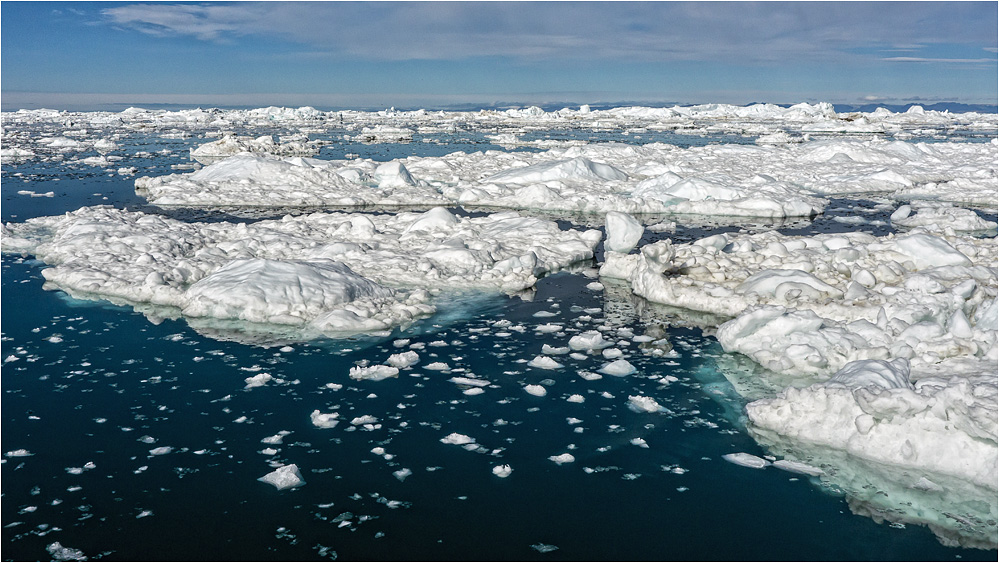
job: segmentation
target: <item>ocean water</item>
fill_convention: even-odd
[[[104,301],[85,301],[43,288],[42,264],[28,257],[2,256],[2,451],[2,500],[3,560],[47,559],[54,542],[99,560],[996,560],[996,549],[977,549],[981,528],[939,530],[877,504],[875,492],[844,489],[826,480],[768,467],[759,471],[723,460],[727,453],[771,454],[746,433],[741,415],[744,401],[723,374],[735,360],[723,352],[695,315],[650,304],[611,282],[594,289],[595,261],[542,279],[534,291],[512,296],[485,294],[447,295],[437,315],[385,337],[259,345],[238,332],[192,327],[182,320],[163,319]],[[130,179],[87,167],[24,163],[3,166],[3,221],[18,221],[98,203],[145,209]],[[866,200],[835,200],[827,213],[813,222],[718,224],[707,220],[679,226],[670,236],[680,242],[723,231],[777,228],[788,234],[860,229],[884,235],[890,210]],[[563,347],[574,333],[596,329],[619,336],[618,346],[638,371],[630,376],[591,375],[608,361],[598,354],[579,360],[553,355],[565,367],[548,371],[526,365],[544,346]],[[350,153],[378,159],[494,148],[470,133],[461,139],[378,145],[343,143],[324,147],[322,159]],[[137,133],[121,146],[156,154],[140,174],[161,174],[188,163],[185,150],[205,140],[146,138]],[[384,381],[351,380],[348,369],[410,349],[420,355],[420,364]],[[306,484],[283,492],[257,480],[279,464],[298,465]],[[663,412],[637,412],[629,407],[629,396],[652,397]],[[317,428],[309,418],[313,411],[340,413],[336,428]],[[449,379],[474,376],[490,381],[478,395]],[[441,442],[453,432],[475,439],[469,447]],[[264,386],[247,388],[246,379],[266,372],[274,378]],[[564,229],[601,218],[568,218],[561,221]],[[721,136],[690,138],[690,142],[732,142]],[[513,473],[502,479],[491,470],[506,463]],[[425,369],[430,362],[448,363],[448,373]],[[543,398],[525,392],[527,384],[546,388]],[[241,210],[198,212],[219,219]],[[559,465],[549,458],[569,453],[575,461]],[[631,335],[649,335],[659,343],[635,343]],[[864,223],[837,221],[862,211]],[[53,192],[53,197],[30,197],[17,191]]]

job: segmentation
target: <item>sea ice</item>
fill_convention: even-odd
[[[259,481],[273,485],[278,490],[282,490],[302,486],[305,482],[297,465],[295,464],[290,464],[278,468],[275,470],[258,479]]]

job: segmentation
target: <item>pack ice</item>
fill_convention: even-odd
[[[635,293],[651,301],[731,318],[717,327],[717,338],[726,351],[743,353],[765,369],[757,373],[775,389],[791,386],[774,398],[764,398],[747,406],[751,426],[772,436],[827,446],[879,462],[960,477],[995,490],[999,477],[996,472],[997,440],[997,250],[994,239],[984,239],[950,229],[935,232],[919,227],[902,234],[879,237],[864,233],[788,237],[773,231],[756,234],[721,234],[675,246],[669,239],[644,246],[635,254],[610,253],[601,274],[627,279]]]
[[[481,290],[514,292],[533,286],[538,277],[592,256],[600,237],[599,231],[561,231],[555,223],[507,212],[474,218],[459,218],[441,207],[422,213],[387,215],[316,213],[248,224],[183,222],[163,216],[103,207],[88,207],[60,216],[38,218],[3,226],[3,251],[31,253],[50,266],[42,272],[48,285],[84,297],[92,296],[171,309],[189,319],[221,320],[296,330],[304,337],[382,331],[433,313],[432,294],[445,290]]]

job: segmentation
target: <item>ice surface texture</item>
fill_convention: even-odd
[[[591,257],[600,236],[598,231],[561,231],[553,222],[506,213],[461,220],[443,209],[387,216],[318,213],[250,224],[181,222],[167,217],[93,206],[62,216],[40,218],[4,226],[3,250],[31,253],[51,266],[42,273],[50,284],[74,293],[177,308],[185,316],[298,327],[312,333],[333,334],[384,330],[432,313],[431,292],[446,288],[516,291],[531,287],[539,276]]]

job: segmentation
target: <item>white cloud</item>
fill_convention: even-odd
[[[904,9],[892,9],[890,25],[886,25],[885,5],[873,3],[779,2],[775,3],[659,2],[253,2],[249,3],[172,4],[160,3],[119,5],[102,11],[109,24],[159,36],[186,36],[207,41],[223,41],[250,35],[283,39],[298,43],[306,51],[382,60],[450,60],[474,57],[514,57],[525,61],[605,59],[640,62],[687,60],[739,63],[779,63],[800,61],[851,60],[872,56],[858,54],[857,50],[881,45],[903,48],[944,43],[969,42],[992,46],[996,31],[986,18],[968,18],[961,10],[982,9],[980,4],[955,8],[942,3],[904,4]]]

